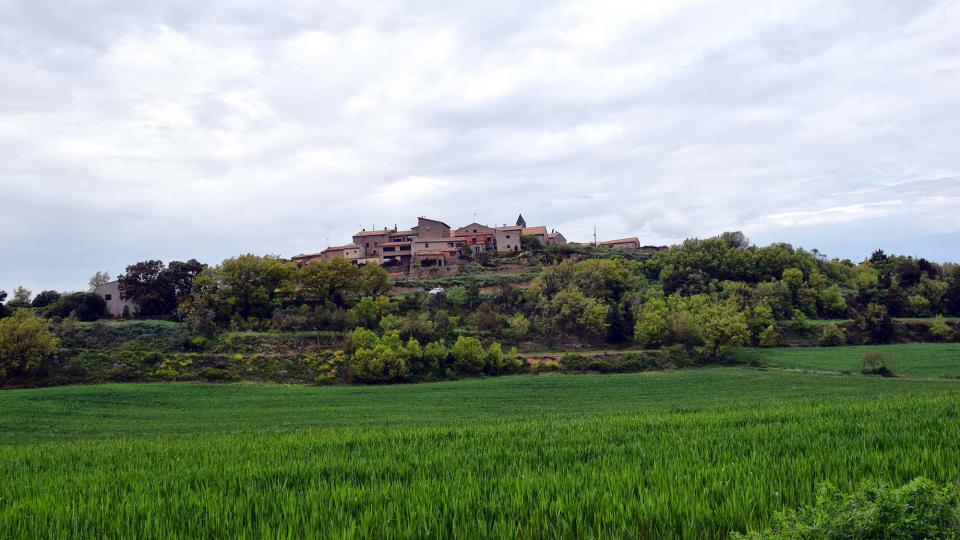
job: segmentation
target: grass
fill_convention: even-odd
[[[0,392],[0,530],[8,537],[407,537],[574,537],[709,538],[767,524],[775,511],[812,502],[815,484],[825,479],[847,488],[868,477],[902,483],[920,474],[941,482],[960,478],[960,386],[953,381],[890,379],[737,368],[722,368],[610,376],[580,375],[522,376],[417,385],[319,388],[290,386],[170,384],[109,385]]]
[[[893,369],[897,375],[920,378],[938,378],[948,376],[960,375],[960,343],[912,343],[904,344],[879,346],[848,346],[827,348],[811,347],[752,349],[744,352],[745,358],[759,360],[782,367],[819,370],[860,372],[860,359],[866,351],[878,350],[893,358],[895,362]]]

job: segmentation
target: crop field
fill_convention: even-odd
[[[624,375],[539,375],[376,387],[314,387],[251,385],[151,384],[103,385],[0,392],[0,529],[6,537],[428,537],[715,537],[766,524],[775,511],[811,502],[817,482],[828,479],[845,488],[868,478],[904,482],[920,474],[941,482],[960,478],[960,387],[956,381],[895,379],[740,368],[717,368]]]
[[[908,344],[877,346],[851,346],[823,348],[819,347],[806,347],[763,349],[753,349],[743,353],[746,358],[759,360],[782,367],[818,370],[860,372],[860,360],[866,351],[879,351],[893,360],[893,370],[897,375],[916,378],[960,378],[960,343],[913,343]]]

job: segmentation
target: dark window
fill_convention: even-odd
[[[110,294],[106,294],[104,297],[106,301],[108,301],[112,300],[112,295]]]

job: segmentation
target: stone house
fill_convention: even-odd
[[[496,227],[496,249],[500,252],[516,252],[521,251],[521,240],[523,227],[519,225]]]
[[[547,234],[546,241],[546,245],[562,244],[566,244],[567,242],[564,236],[559,232],[554,230]]]
[[[599,242],[599,245],[604,246],[623,251],[637,251],[640,247],[640,243],[637,237],[630,237],[618,239],[610,240]]]
[[[139,306],[131,300],[124,299],[121,294],[118,281],[113,281],[98,286],[92,291],[96,294],[102,297],[105,301],[108,312],[115,317],[119,317],[124,315],[124,308],[127,308],[127,315],[135,315],[139,310]]]
[[[496,229],[475,222],[459,228],[454,231],[454,236],[458,239],[463,240],[471,249],[475,253],[496,250]]]

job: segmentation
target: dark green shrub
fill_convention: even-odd
[[[955,485],[947,485],[942,487],[925,478],[918,478],[901,487],[893,488],[885,484],[866,483],[854,492],[845,494],[830,484],[821,485],[814,506],[777,515],[771,528],[762,532],[752,532],[746,535],[734,534],[734,538],[754,540],[767,539],[938,539],[955,538],[960,527],[960,493]]]
[[[819,345],[823,347],[832,347],[844,345],[846,342],[846,334],[840,327],[835,324],[829,324],[820,328],[819,332],[818,341]]]
[[[861,358],[861,373],[865,375],[877,375],[885,377],[892,377],[897,376],[892,369],[895,367],[893,358],[878,351],[866,351]]]

